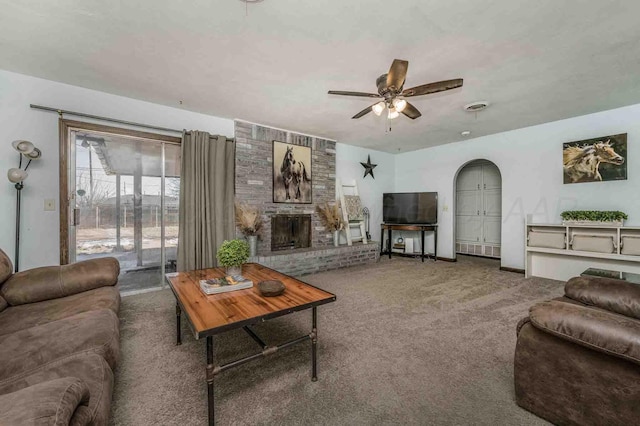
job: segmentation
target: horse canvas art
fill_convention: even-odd
[[[273,141],[273,201],[277,203],[294,203],[307,204],[312,202],[311,169],[311,148],[277,141]]]
[[[587,182],[595,182],[627,179],[627,134],[619,134],[592,139],[567,143],[563,143],[563,167],[565,184]]]

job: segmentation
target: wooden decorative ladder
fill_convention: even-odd
[[[368,243],[366,235],[364,218],[363,214],[359,219],[352,219],[350,220],[346,206],[346,197],[353,196],[359,198],[358,188],[355,180],[348,183],[342,183],[340,179],[336,179],[336,198],[339,203],[343,220],[346,225],[345,232],[348,246],[351,246],[353,242],[362,241],[363,245]],[[351,231],[356,231],[355,236]]]

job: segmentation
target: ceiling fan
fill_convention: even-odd
[[[394,119],[401,113],[412,119],[420,117],[421,113],[411,104],[402,98],[425,95],[457,88],[463,86],[463,79],[454,79],[431,83],[426,84],[403,90],[406,75],[408,68],[408,61],[395,59],[392,64],[387,74],[384,74],[377,78],[376,83],[378,90],[377,94],[371,93],[344,91],[328,91],[329,94],[375,98],[383,98],[382,100],[364,109],[351,118],[357,119],[372,111],[379,116],[384,111],[385,107],[388,108],[388,119]]]

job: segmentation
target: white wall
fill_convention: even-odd
[[[226,119],[191,112],[40,79],[0,70],[0,183],[0,247],[13,258],[15,231],[15,190],[5,176],[7,169],[18,166],[18,155],[11,147],[12,140],[23,139],[31,141],[44,152],[42,159],[31,164],[23,192],[21,238],[21,269],[59,263],[59,213],[58,209],[59,159],[58,114],[29,109],[29,104],[37,104],[170,128],[201,130],[233,137],[233,121]],[[44,212],[44,199],[56,199],[56,211]]]
[[[382,152],[349,145],[342,143],[336,143],[336,177],[344,182],[356,181],[363,205],[370,210],[370,232],[374,241],[380,241],[380,225],[382,221],[382,193],[387,192],[393,192],[394,186],[394,155]],[[373,171],[375,180],[369,175],[363,179],[364,169],[360,162],[366,162],[370,154],[372,164],[377,164]]]
[[[439,191],[439,213],[438,256],[454,257],[454,179],[459,169],[467,162],[476,159],[488,159],[498,166],[502,175],[502,266],[524,269],[524,222],[526,214],[535,214],[537,220],[557,223],[561,221],[559,212],[570,209],[620,210],[629,214],[628,225],[640,226],[640,175],[637,171],[640,164],[640,150],[636,146],[640,138],[640,104],[617,109],[559,121],[407,153],[395,155],[395,191]],[[628,180],[592,183],[563,184],[562,158],[562,143],[615,134],[628,132]]]
[[[542,221],[559,222],[559,212],[568,209],[615,209],[629,213],[628,225],[640,225],[640,176],[636,171],[640,162],[640,151],[634,148],[635,141],[640,139],[640,105],[622,108],[422,150],[395,155],[339,143],[336,147],[336,177],[346,181],[356,179],[363,202],[371,211],[370,229],[374,239],[380,241],[379,225],[382,221],[382,193],[397,191],[438,191],[440,204],[438,254],[444,257],[454,257],[454,178],[460,167],[469,161],[480,158],[492,161],[499,167],[503,178],[503,193],[502,266],[524,268],[524,236],[523,225],[525,214],[536,213]],[[56,114],[29,109],[29,103],[39,104],[171,128],[204,130],[233,137],[233,121],[26,76],[0,70],[0,174],[16,166],[18,157],[9,144],[16,139],[32,140],[43,152],[42,160],[33,163],[23,193],[21,269],[59,263],[58,160],[58,118]],[[577,140],[628,132],[628,181],[562,185],[562,142]],[[5,177],[0,177],[6,184],[0,184],[0,245],[12,258],[14,252],[15,190]],[[379,165],[374,171],[375,179],[362,177],[364,170],[360,163],[365,161],[370,153],[372,163]],[[45,213],[43,204],[46,198],[56,199],[56,211]]]

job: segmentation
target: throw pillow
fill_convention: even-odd
[[[364,220],[363,208],[359,196],[345,195],[345,207],[347,212],[347,216],[349,221],[360,221]]]

